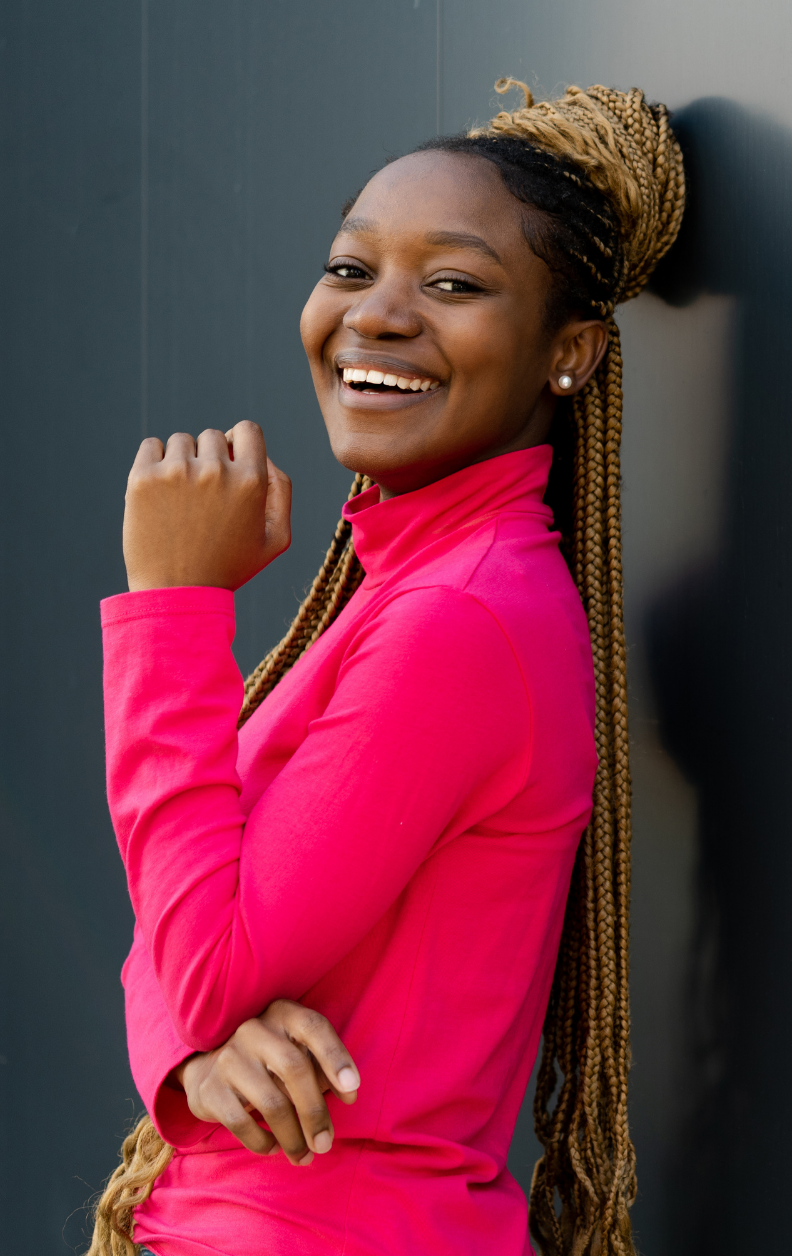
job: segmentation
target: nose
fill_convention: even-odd
[[[368,339],[413,338],[421,333],[422,322],[415,306],[412,286],[408,281],[381,277],[369,288],[359,294],[344,316],[343,322],[345,327]]]

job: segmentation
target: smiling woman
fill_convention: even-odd
[[[104,602],[108,793],[138,926],[124,974],[131,1064],[147,1109],[98,1208],[92,1256],[148,1251],[163,1256],[345,1253],[349,1256],[520,1256],[531,1251],[525,1199],[505,1167],[509,1141],[545,1024],[535,1117],[545,1152],[533,1179],[530,1230],[547,1256],[629,1256],[635,1160],[627,1129],[629,801],[619,513],[620,361],[614,304],[637,293],[677,233],[685,196],[681,160],[664,107],[598,87],[522,107],[469,136],[438,140],[380,170],[348,209],[302,319],[301,332],[334,455],[356,478],[326,559],[289,632],[243,686],[232,657],[233,592],[289,545],[290,482],[269,460],[257,425],[143,442],[130,476],[123,532],[130,592]]]

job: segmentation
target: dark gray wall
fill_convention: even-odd
[[[646,1256],[724,1256],[785,1250],[790,1102],[783,1084],[789,1051],[791,847],[787,817],[792,661],[786,638],[790,588],[788,337],[790,331],[792,151],[786,69],[792,13],[783,0],[666,0],[294,0],[101,0],[69,4],[7,0],[0,11],[2,151],[2,383],[0,814],[3,840],[0,1250],[22,1256],[82,1249],[85,1203],[107,1173],[137,1101],[125,1061],[119,972],[132,924],[104,799],[97,599],[124,587],[119,530],[126,473],[141,436],[257,418],[295,486],[295,539],[289,554],[239,595],[238,656],[247,669],[279,635],[320,560],[350,478],[331,459],[298,338],[298,312],[318,274],[343,201],[391,154],[492,113],[494,78],[511,71],[550,92],[570,81],[641,85],[676,108],[692,177],[691,209],[681,242],[654,287],[621,315],[625,348],[625,536],[635,781],[633,1125],[642,1187],[634,1218]],[[513,1146],[513,1168],[527,1185],[535,1150],[526,1113]]]

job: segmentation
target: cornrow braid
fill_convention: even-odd
[[[436,138],[422,145],[418,151],[436,151],[483,158],[495,165],[509,191],[526,206],[522,229],[530,246],[554,273],[556,281],[551,288],[545,312],[546,327],[551,334],[578,312],[590,317],[607,317],[613,310],[612,298],[624,272],[625,256],[620,240],[618,220],[603,194],[584,177],[572,161],[546,153],[536,145],[514,137],[475,134]]]
[[[440,138],[421,148],[481,157],[496,165],[510,191],[526,206],[524,228],[527,241],[556,277],[544,316],[551,332],[575,315],[604,318],[610,340],[602,362],[572,404],[560,402],[551,435],[555,456],[547,493],[564,536],[564,550],[587,613],[595,668],[597,769],[591,821],[583,837],[575,864],[546,1021],[534,1108],[535,1126],[545,1152],[535,1168],[531,1192],[530,1230],[544,1256],[635,1256],[628,1210],[636,1195],[635,1156],[628,1129],[629,1013],[628,976],[630,869],[630,786],[621,550],[620,449],[622,419],[621,356],[618,328],[612,316],[616,304],[637,295],[677,235],[684,207],[685,187],[681,155],[664,105],[647,105],[638,88],[625,93],[599,86],[569,89],[559,100],[534,103],[530,89],[515,79],[501,79],[495,87],[501,94],[516,86],[524,93],[524,106],[462,136]],[[324,562],[287,634],[246,680],[240,726],[334,620],[364,577],[347,522],[340,520]],[[135,1256],[133,1216],[173,1154],[146,1116],[124,1142],[122,1159],[98,1204],[93,1239],[87,1256]],[[370,486],[368,478],[356,475],[349,499]]]

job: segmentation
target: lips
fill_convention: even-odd
[[[335,356],[334,365],[340,380],[342,390],[348,399],[355,394],[364,394],[369,398],[376,396],[405,397],[405,394],[424,394],[437,391],[441,385],[441,381],[433,372],[383,353],[358,349],[344,351]]]

